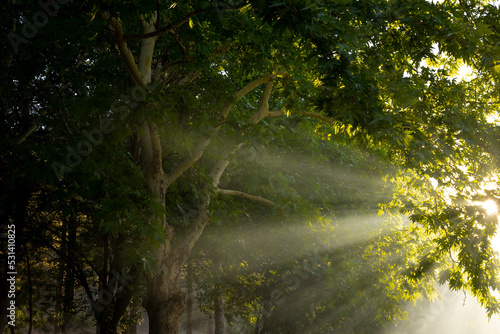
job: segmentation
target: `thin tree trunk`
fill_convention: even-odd
[[[98,303],[101,298],[104,305],[95,309],[94,310],[96,321],[97,323],[96,334],[107,334],[111,332],[109,320],[111,317],[111,312],[109,303],[104,303],[111,298],[110,295],[112,292],[108,290],[107,283],[108,261],[109,255],[109,251],[107,237],[105,234],[103,237],[103,247],[102,254],[103,254],[101,266],[101,272],[99,275],[98,294],[97,299]]]
[[[129,321],[134,321],[133,323],[132,325],[127,328],[124,332],[124,334],[137,334],[137,322],[135,322],[135,321],[137,318],[137,313],[140,311],[138,311],[134,308],[130,307],[129,309],[128,318]]]
[[[65,285],[63,284],[64,278],[64,267],[63,260],[61,257],[59,260],[59,268],[57,276],[56,285],[57,283],[56,293],[55,300],[56,298],[55,306],[56,314],[58,315],[63,313],[63,305],[62,299],[63,301],[63,296],[62,287]],[[59,324],[54,325],[54,334],[65,333],[65,328],[64,321]]]
[[[192,322],[193,300],[193,292],[192,269],[192,264],[188,263],[187,267],[186,278],[187,289],[186,304],[186,334],[192,334],[192,326],[193,326]]]
[[[232,334],[233,330],[232,332],[232,323],[228,322],[226,324],[226,334]]]
[[[214,318],[213,314],[210,314],[210,316],[207,320],[207,334],[214,334]]]
[[[217,293],[214,302],[214,313],[215,329],[215,333],[213,334],[224,334],[224,312],[223,307],[222,298],[220,294],[220,289],[217,289]]]
[[[32,279],[30,261],[28,253],[28,251],[25,246],[24,248],[27,267],[28,289],[28,303],[29,319],[29,323],[28,334],[32,334],[33,320],[33,292]]]
[[[63,329],[65,329],[67,325],[71,320],[73,306],[74,296],[75,276],[69,264],[66,264],[65,276],[64,283],[64,288],[63,311]],[[68,224],[68,245],[72,245],[74,247],[76,244],[76,236],[77,232],[76,229],[76,224],[72,224]]]
[[[60,251],[63,255],[59,257],[58,262],[58,271],[56,285],[57,283],[56,294],[56,300],[55,309],[58,316],[59,325],[54,327],[54,334],[66,333],[66,325],[64,321],[64,315],[62,319],[59,318],[61,314],[64,314],[64,285],[65,287],[64,281],[65,273],[68,268],[67,260],[68,256],[68,251],[66,233],[67,220],[63,220],[62,233],[61,240]]]
[[[119,325],[120,321],[126,312],[134,294],[134,291],[128,285],[124,284],[118,285],[119,278],[114,276],[111,277],[109,285],[106,287],[110,288],[110,291],[119,290],[113,298],[114,302],[109,304],[109,306],[105,308],[106,312],[103,317],[105,321],[103,324],[105,327],[107,329],[100,334],[115,334]]]
[[[115,268],[111,267],[109,278],[107,281],[102,282],[101,291],[101,301],[102,305],[98,305],[94,311],[95,312],[98,325],[97,332],[99,334],[116,334],[121,319],[126,312],[129,305],[134,294],[133,290],[126,283],[122,283],[119,277],[112,273],[120,272]],[[115,252],[113,256],[116,260],[120,255]]]
[[[137,334],[137,326],[138,328],[137,320],[140,316],[140,307],[138,308],[134,306],[135,307],[130,307],[129,316],[131,321],[133,321],[133,322],[132,326],[130,326],[128,334]]]

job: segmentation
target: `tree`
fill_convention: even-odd
[[[208,312],[214,311],[217,299],[224,299],[224,308],[228,321],[248,322],[258,333],[288,332],[293,333],[314,333],[353,330],[353,323],[358,324],[357,331],[375,332],[385,321],[377,318],[380,313],[395,314],[377,304],[386,296],[381,292],[386,283],[374,284],[378,277],[369,273],[382,270],[363,258],[363,250],[370,244],[371,232],[378,224],[375,219],[377,203],[391,200],[391,189],[382,190],[382,177],[394,168],[378,156],[378,150],[361,150],[341,144],[342,140],[325,134],[319,137],[309,128],[320,123],[294,120],[294,137],[276,138],[274,130],[262,132],[253,144],[258,153],[251,154],[251,149],[242,150],[237,160],[241,163],[227,169],[233,177],[228,187],[250,192],[255,185],[266,185],[266,179],[270,178],[270,186],[261,188],[268,199],[276,187],[290,195],[288,199],[282,194],[279,205],[294,213],[293,218],[244,198],[220,197],[210,224],[196,247],[193,257],[200,306]],[[323,214],[332,218],[310,217],[315,214]],[[260,144],[269,140],[275,142],[273,146]],[[249,169],[245,174],[232,169]],[[377,286],[376,294],[371,291],[371,284]],[[354,319],[353,314],[360,314],[360,319]],[[301,198],[308,198],[310,206]],[[308,152],[303,157],[297,152]],[[267,174],[257,173],[265,169]],[[235,176],[244,175],[245,179]]]
[[[1,127],[7,138],[1,145],[4,171],[3,222],[16,223],[19,248],[32,243],[31,249],[50,250],[71,267],[91,303],[95,303],[89,280],[96,279],[98,291],[112,292],[101,311],[94,312],[102,333],[114,333],[133,296],[142,294],[124,285],[110,287],[112,271],[125,272],[137,283],[145,276],[144,305],[150,318],[150,333],[175,333],[184,306],[184,295],[175,285],[187,258],[210,219],[213,195],[238,195],[265,205],[285,206],[263,197],[264,193],[223,188],[221,184],[230,184],[231,176],[226,171],[242,149],[260,135],[261,128],[272,127],[286,116],[318,119],[351,138],[353,144],[378,147],[381,154],[424,175],[430,175],[443,185],[466,189],[466,183],[454,183],[449,177],[462,176],[461,165],[472,164],[470,176],[478,180],[483,169],[496,170],[485,157],[498,157],[496,129],[485,117],[496,111],[498,71],[494,56],[498,47],[498,8],[474,2],[368,1],[217,2],[195,1],[179,4],[137,0],[125,3],[113,1],[31,3],[26,1],[5,3],[1,58],[7,69],[2,75],[1,101],[5,116]],[[469,224],[466,230],[449,228],[450,216],[442,216],[444,204],[437,211],[425,212],[425,204],[414,200],[413,219],[429,230],[451,235],[451,240],[437,235],[436,249],[462,251],[463,255],[449,282],[464,268],[466,284],[493,312],[497,311],[489,289],[495,287],[490,267],[484,265],[493,257],[487,241],[471,250],[463,240],[452,239],[472,230],[476,219],[488,229],[481,237],[486,241],[494,232],[494,223],[462,206],[454,211]],[[63,221],[73,222],[77,216],[76,239],[78,246],[90,240],[96,247],[87,259],[84,252],[65,251],[65,243],[75,236]],[[475,67],[479,77],[469,84],[457,82],[450,77],[459,60]],[[42,221],[40,239],[31,243],[31,220]],[[288,182],[284,177],[274,194],[285,202],[292,194],[279,191]],[[294,128],[293,119],[276,126],[276,132]],[[43,218],[55,214],[56,220]],[[438,257],[427,257],[433,263]]]

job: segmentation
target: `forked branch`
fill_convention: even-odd
[[[251,82],[234,94],[233,98],[229,99],[223,107],[219,116],[217,125],[214,127],[217,132],[221,127],[227,117],[229,112],[236,102],[261,84],[274,80],[275,75],[266,75]],[[202,156],[206,148],[210,143],[213,137],[207,137],[200,141],[193,152],[177,167],[167,176],[167,188],[188,169],[194,165]],[[267,94],[267,99],[270,97]]]
[[[216,130],[219,130],[235,102],[240,99],[261,84],[266,83],[260,100],[258,109],[249,120],[249,122],[257,123],[269,113],[269,100],[272,90],[272,82],[276,76],[269,75],[260,78],[253,81],[237,92],[232,100],[228,100],[224,106],[221,112]],[[203,231],[210,218],[208,209],[212,195],[209,193],[197,204],[197,214],[193,218],[189,227],[182,239],[175,248],[175,256],[176,261],[181,261],[185,260],[185,254],[189,253]],[[284,210],[273,202],[264,198],[237,191],[224,189],[219,189],[220,180],[230,161],[230,156],[236,152],[244,143],[240,143],[234,147],[233,151],[225,153],[225,157],[215,162],[210,172],[210,176],[212,179],[212,185],[218,192],[230,195],[235,195],[277,207],[285,216]],[[197,158],[201,157],[203,151],[212,139],[210,137],[201,142],[200,148],[204,148],[197,152]],[[196,162],[192,157],[184,168],[186,169]],[[173,182],[173,178],[169,178],[169,183]],[[176,173],[180,176],[183,173]]]

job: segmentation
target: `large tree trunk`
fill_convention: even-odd
[[[161,224],[165,229],[167,239],[164,244],[157,249],[153,251],[158,263],[155,273],[148,278],[146,295],[143,301],[143,305],[148,314],[149,320],[149,333],[162,334],[177,334],[180,316],[185,311],[185,293],[181,291],[177,286],[177,281],[187,255],[183,254],[180,258],[171,248],[170,242],[174,233],[172,228],[168,225],[164,216],[156,218],[161,220]],[[159,203],[164,206],[165,191],[164,180],[160,173],[161,169],[156,168],[150,169],[146,164],[144,170],[150,192],[156,195]],[[143,139],[144,147],[150,142],[154,142],[158,140],[156,127],[153,123],[145,126],[147,135]],[[161,155],[159,151],[154,149],[150,150],[156,152],[151,155],[157,157],[152,160],[157,160]],[[156,164],[156,167],[161,166],[161,164]]]
[[[208,211],[208,207],[210,200],[210,195],[207,195],[203,201],[198,205],[198,213],[193,219],[189,228],[180,242],[172,249],[170,240],[172,239],[173,233],[172,228],[167,225],[164,216],[163,218],[167,236],[165,244],[155,251],[155,258],[159,260],[157,272],[148,279],[146,296],[143,303],[149,317],[149,332],[157,334],[177,334],[180,316],[184,311],[186,307],[185,300],[185,293],[181,291],[177,286],[177,282],[184,264],[188,258],[191,250],[201,234],[209,219]],[[159,201],[164,201],[164,191],[158,194]]]
[[[177,334],[180,316],[184,312],[186,305],[184,299],[186,294],[179,289],[178,290],[176,279],[165,282],[162,275],[156,275],[149,280],[147,290],[147,294],[143,303],[149,317],[149,333],[168,334]]]
[[[153,251],[158,262],[158,266],[155,273],[148,278],[146,295],[143,301],[143,305],[149,316],[149,333],[160,334],[177,334],[179,321],[181,315],[185,309],[184,293],[177,288],[177,281],[185,258],[179,259],[174,253],[171,248],[170,242],[174,234],[173,228],[169,226],[164,215],[158,218],[166,233],[166,239],[164,244],[157,249]],[[158,202],[161,206],[165,206],[165,194],[168,187],[168,180],[163,170],[162,149],[156,124],[150,119],[145,119],[143,125],[143,132],[140,140],[141,152],[140,162],[149,192],[155,195]],[[142,40],[140,53],[137,66],[127,46],[125,41],[121,40],[119,44],[123,50],[122,54],[135,81],[138,86],[144,86],[151,83],[152,76],[151,67],[156,37],[150,37]],[[141,16],[141,21],[144,35],[155,31],[156,15],[152,15],[153,20],[147,21]],[[114,28],[121,34],[121,27],[117,24]]]

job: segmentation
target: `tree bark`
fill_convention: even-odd
[[[224,334],[232,334],[232,323],[228,322],[226,324],[226,333]]]
[[[56,280],[55,299],[56,300],[55,305],[55,311],[57,315],[62,314],[64,310],[63,302],[64,296],[63,298],[64,292],[63,294],[64,286],[64,276],[67,269],[67,261],[65,261],[65,258],[60,256],[58,260],[58,271]],[[54,327],[54,334],[66,333],[64,321],[64,316],[62,322],[57,321]],[[64,246],[66,243],[64,238],[62,239],[61,252],[67,257],[67,252]]]
[[[32,334],[33,322],[33,290],[32,279],[30,261],[29,255],[27,250],[26,247],[24,248],[26,263],[27,268],[28,290],[28,303],[29,321],[28,334]]]
[[[192,265],[189,263],[187,267],[186,280],[187,287],[186,310],[186,334],[192,334],[192,329],[193,325],[192,322],[193,300],[193,291],[192,270]]]
[[[63,332],[65,333],[65,329],[67,325],[70,321],[72,316],[72,312],[74,299],[74,294],[75,276],[69,264],[66,264],[65,267],[64,288],[63,311]],[[66,226],[65,227],[68,231],[68,241],[66,246],[76,245],[77,234],[76,225],[71,223],[65,222]]]
[[[214,334],[214,321],[213,314],[210,314],[210,316],[207,320],[207,334]]]
[[[177,284],[177,279],[173,279],[167,282],[163,281],[162,275],[157,275],[148,281],[148,289],[146,297],[143,303],[149,317],[149,333],[168,334],[177,334],[179,321],[181,315],[185,309],[185,293],[178,289]]]
[[[96,303],[94,310],[98,325],[98,334],[117,334],[118,326],[130,303],[135,292],[129,287],[127,283],[123,283],[118,275],[113,273],[118,273],[117,269],[111,266],[109,279],[100,284],[101,289],[99,294],[101,295],[98,301],[102,304]],[[119,254],[115,251],[113,257],[118,258]]]
[[[178,325],[180,316],[186,307],[184,299],[185,294],[178,289],[177,282],[182,266],[187,259],[191,250],[203,231],[209,219],[208,206],[210,202],[209,194],[197,204],[197,212],[183,238],[174,247],[170,244],[174,234],[173,227],[168,224],[165,216],[156,217],[164,229],[166,236],[165,243],[153,252],[157,262],[156,272],[147,278],[147,289],[143,304],[148,314],[149,320],[149,332],[153,334],[178,334]],[[203,140],[198,146],[194,154],[178,167],[169,175],[165,174],[162,164],[162,149],[156,124],[150,119],[145,119],[141,130],[140,149],[140,162],[149,193],[155,195],[159,206],[165,206],[165,194],[169,186],[199,159],[211,141],[210,137]],[[103,19],[110,19],[110,27],[114,34],[118,48],[127,67],[134,81],[137,86],[144,87],[152,82],[152,76],[151,67],[156,39],[162,32],[156,30],[157,13],[153,13],[152,18],[149,22],[141,16],[142,34],[138,38],[142,39],[139,56],[137,64],[126,42],[127,41],[120,21],[110,16],[106,13],[98,13]],[[215,130],[219,130],[235,102],[260,85],[266,84],[256,115],[250,121],[255,124],[269,114],[268,100],[272,90],[272,81],[277,77],[273,73],[253,81],[237,92],[223,107]],[[217,189],[222,174],[229,163],[229,157],[217,162],[210,173],[213,180],[213,186]],[[186,21],[181,20],[178,24],[182,24]]]
[[[117,296],[115,302],[111,304],[106,306],[101,312],[96,312],[97,314],[98,323],[97,334],[116,334],[118,330],[118,326],[121,318],[125,314],[127,306],[128,306],[132,297],[132,292],[128,289],[124,289],[128,291],[126,291]]]
[[[123,334],[137,334],[137,321],[136,323],[137,316],[141,312],[131,305],[129,308],[129,311],[127,316],[128,320],[129,321],[133,321],[133,323],[123,331]]]
[[[222,298],[220,294],[220,289],[218,289],[214,301],[214,313],[215,329],[215,333],[213,334],[224,334],[224,314]]]
[[[156,218],[165,229],[166,237],[165,243],[153,252],[158,262],[157,272],[148,277],[146,295],[143,301],[143,305],[149,316],[149,333],[162,334],[177,334],[180,317],[186,306],[184,300],[185,294],[177,288],[177,281],[184,261],[179,261],[171,249],[170,242],[173,236],[173,228],[169,226],[164,215]],[[162,149],[156,124],[151,119],[146,119],[143,124],[144,132],[141,139],[141,146],[142,150],[141,163],[147,186],[149,192],[155,195],[159,205],[165,206],[165,194],[168,186],[167,181],[162,165]],[[151,83],[152,77],[151,67],[156,39],[156,15],[152,15],[153,19],[148,22],[141,16],[141,22],[143,29],[143,34],[150,37],[142,39],[141,48],[137,66],[131,57],[130,61],[127,65],[136,81],[137,86],[144,86]],[[129,51],[127,46],[127,50],[121,51],[122,55],[126,56]]]

